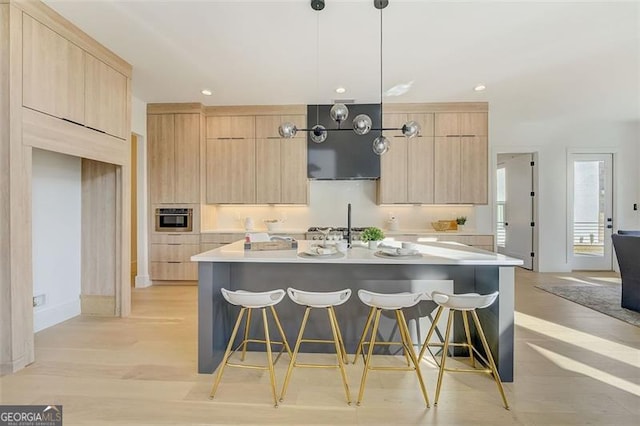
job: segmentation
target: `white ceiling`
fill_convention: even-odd
[[[133,95],[146,102],[201,102],[207,105],[239,105],[328,103],[337,98],[353,99],[357,102],[380,102],[380,12],[373,7],[372,0],[347,1],[326,0],[326,8],[319,13],[311,9],[308,0],[268,1],[73,1],[45,0],[47,4],[134,66]],[[637,121],[640,113],[640,5],[638,1],[615,2],[455,1],[412,1],[392,0],[383,13],[383,74],[385,91],[396,85],[411,83],[409,91],[401,96],[385,96],[384,102],[483,101],[519,109],[520,115],[539,118],[564,114]],[[488,86],[485,92],[472,91],[478,82]],[[214,96],[207,97],[199,93],[202,88],[211,88]],[[337,86],[348,88],[344,96],[334,93]]]

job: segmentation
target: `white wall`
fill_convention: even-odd
[[[34,331],[39,331],[80,314],[81,272],[81,159],[61,154],[33,149],[33,179],[32,183],[33,219],[33,295],[45,294],[46,302],[43,306],[34,308]]]
[[[640,216],[631,209],[637,198],[640,184],[638,178],[638,123],[609,120],[603,117],[571,116],[561,117],[548,117],[539,121],[529,120],[507,105],[496,104],[492,108],[490,114],[490,141],[493,166],[498,152],[538,152],[538,216],[539,236],[538,247],[540,272],[567,272],[571,270],[567,253],[567,152],[609,152],[614,153],[614,229],[640,229]],[[495,185],[495,177],[492,172],[492,185]]]

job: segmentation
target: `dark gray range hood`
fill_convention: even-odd
[[[307,134],[308,157],[307,172],[309,179],[322,180],[349,180],[360,179],[365,180],[378,179],[380,175],[380,157],[373,152],[372,143],[375,138],[380,135],[381,131],[372,131],[365,135],[357,135],[352,129],[352,120],[359,114],[367,114],[372,120],[372,128],[381,128],[380,112],[381,108],[380,104],[347,104],[349,115],[346,122],[342,123],[341,128],[349,130],[335,131],[329,131],[327,139],[321,144],[313,142]],[[307,128],[311,128],[317,124],[321,124],[328,129],[337,129],[337,123],[330,118],[329,111],[333,105],[307,105]]]

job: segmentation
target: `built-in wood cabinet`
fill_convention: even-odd
[[[200,131],[201,115],[197,113],[186,113],[184,114],[149,114],[147,118],[149,178],[149,188],[151,204],[166,203],[200,203]]]
[[[255,149],[255,116],[217,116],[207,118],[206,163],[206,197],[207,203],[214,204],[218,203],[245,204],[256,203],[256,177],[255,172],[256,166]]]
[[[306,121],[304,114],[267,114],[261,115],[232,115],[208,116],[206,126],[206,203],[213,204],[308,204],[307,156],[306,135],[302,133],[291,139],[282,139],[278,133],[278,127],[282,122],[289,121],[303,129]]]
[[[23,106],[83,125],[85,104],[84,93],[84,51],[80,48],[28,15],[23,13]]]
[[[123,139],[128,138],[126,126],[127,122],[127,78],[122,74],[86,52],[84,56],[85,66],[85,92],[85,125],[93,129],[104,132]]]
[[[285,122],[292,122],[299,128],[304,128],[306,119],[304,115],[272,115],[268,116],[256,116],[256,202],[274,204],[304,204],[308,203],[307,152],[306,133],[299,133],[293,138],[287,139],[281,138],[278,132],[279,125]]]
[[[166,233],[155,233],[151,235],[150,256],[150,276],[153,281],[189,281],[198,279],[198,270],[197,263],[190,260],[190,257],[200,252],[200,234]]]
[[[457,203],[472,204],[486,204],[488,200],[488,143],[487,139],[488,127],[487,113],[481,112],[473,112],[451,113],[435,113],[434,183],[434,203],[439,204]]]
[[[434,202],[434,174],[433,170],[434,156],[434,140],[433,136],[434,120],[434,115],[430,113],[390,113],[383,116],[383,128],[400,128],[408,121],[412,120],[417,122],[422,126],[419,134],[412,138],[407,138],[399,131],[393,131],[385,132],[385,136],[390,139],[390,150],[381,157],[381,176],[379,184],[378,202],[383,204],[398,203],[412,203],[429,204]]]
[[[123,139],[128,139],[129,94],[128,85],[128,77],[108,65],[28,15],[23,12],[23,106]]]

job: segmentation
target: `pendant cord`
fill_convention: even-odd
[[[317,11],[316,30],[316,88],[318,99],[317,97],[316,114],[316,124],[319,124],[319,111],[320,101],[319,76],[319,57],[320,41],[319,18],[321,12]]]
[[[382,8],[380,8],[380,127],[383,128],[383,69],[383,54],[382,56],[383,48],[383,19]],[[382,130],[381,135],[382,137]]]

